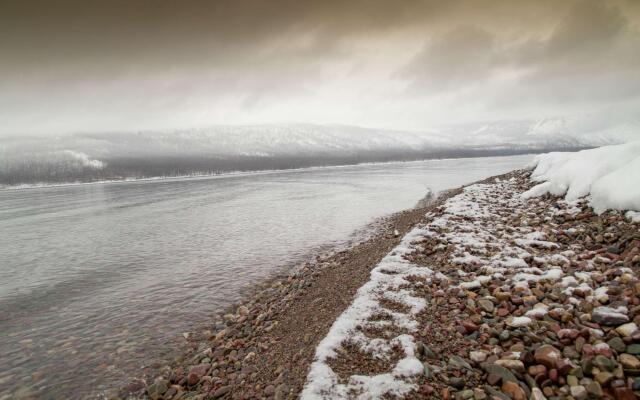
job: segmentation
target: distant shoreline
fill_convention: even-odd
[[[226,171],[218,173],[196,173],[192,174],[142,177],[135,177],[119,179],[110,179],[82,182],[84,181],[64,182],[57,183],[53,182],[31,183],[12,185],[6,185],[0,184],[0,191],[40,189],[64,187],[90,185],[151,182],[181,180],[217,179],[235,177],[275,174],[282,173],[337,169],[364,166],[398,164],[408,164],[432,161],[459,160],[495,157],[508,157],[524,155],[533,155],[547,152],[547,150],[530,150],[532,151],[518,152],[497,155],[491,154],[486,155],[454,157],[428,158],[413,160],[403,160],[377,161],[330,165],[321,165],[315,166],[274,169]],[[576,151],[571,149],[565,149],[561,151]]]

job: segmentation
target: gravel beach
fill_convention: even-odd
[[[109,394],[108,398],[195,399],[224,398],[351,398],[540,399],[635,398],[640,388],[640,279],[640,234],[638,224],[626,220],[624,213],[611,211],[596,215],[584,201],[571,202],[549,195],[523,201],[521,194],[532,187],[528,171],[516,171],[447,192],[429,204],[388,217],[373,236],[349,249],[307,263],[286,278],[274,280],[255,290],[245,303],[214,321],[210,330],[187,336],[192,349],[181,364],[165,368],[160,376],[134,380],[121,389]]]

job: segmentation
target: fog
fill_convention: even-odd
[[[417,132],[370,129],[339,125],[281,125],[219,126],[203,129],[156,131],[91,133],[55,136],[17,136],[0,138],[0,185],[40,184],[180,176],[352,164],[371,162],[406,161],[439,158],[458,158],[529,153],[558,150],[572,150],[612,143],[619,143],[637,137],[640,124],[608,125],[589,132],[581,122],[562,119],[546,119],[538,121],[510,121],[476,124],[465,124],[442,126],[436,131]]]

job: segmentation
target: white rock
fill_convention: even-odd
[[[470,359],[475,362],[480,363],[485,361],[488,355],[485,351],[471,351],[469,354]]]
[[[530,399],[533,400],[547,400],[542,391],[538,388],[533,388],[531,391],[531,395]]]
[[[531,318],[527,317],[515,317],[507,321],[507,325],[511,327],[522,327],[527,326],[532,322]]]
[[[638,328],[636,324],[632,322],[630,323],[624,324],[620,326],[615,329],[618,333],[625,337],[629,337],[638,330]]]

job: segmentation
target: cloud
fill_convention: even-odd
[[[616,101],[638,98],[640,85],[640,34],[623,14],[620,7],[602,2],[584,0],[575,2],[572,7],[564,11],[559,20],[548,32],[532,31],[520,36],[502,35],[498,30],[469,25],[464,25],[428,39],[422,50],[400,71],[399,76],[407,80],[412,93],[422,93],[425,97],[445,91],[450,95],[452,90],[464,91],[467,96],[470,88],[475,88],[500,105],[512,103],[516,100],[524,103],[545,101],[554,103],[571,102]]]
[[[638,94],[640,8],[634,0],[540,0],[533,2],[498,0],[408,0],[393,3],[385,0],[323,1],[277,0],[216,1],[114,0],[106,2],[63,0],[52,2],[8,0],[0,3],[0,135],[81,131],[153,129],[237,123],[305,122],[354,124],[406,129],[423,129],[448,118],[461,119],[503,117],[585,110],[589,103],[600,106],[634,100]]]

